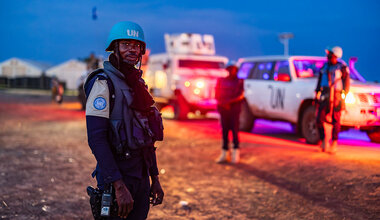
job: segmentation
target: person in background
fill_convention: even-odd
[[[52,96],[52,100],[58,103],[59,104],[61,104],[63,101],[64,85],[59,80],[56,76],[53,76],[51,80],[51,86]]]
[[[77,82],[78,95],[78,99],[81,105],[81,109],[84,110],[85,110],[86,106],[86,98],[83,86],[86,79],[89,74],[99,68],[99,64],[100,60],[96,57],[94,53],[92,52],[89,57],[84,60],[86,64],[86,71],[83,73],[82,73]]]
[[[338,135],[340,131],[340,125],[341,111],[344,107],[344,99],[349,91],[350,83],[349,68],[337,59],[342,58],[343,52],[342,47],[336,46],[335,47],[326,49],[327,62],[320,70],[317,86],[315,90],[316,100],[318,100],[317,115],[316,121],[320,136],[321,143],[320,148],[322,152],[326,151],[333,154],[336,153]],[[331,146],[329,140],[326,139],[324,123],[331,123],[333,127],[332,132],[332,141]]]
[[[216,86],[215,96],[217,101],[217,109],[220,115],[220,119],[222,128],[222,134],[223,140],[222,151],[219,157],[216,162],[218,163],[227,162],[227,153],[229,150],[229,131],[233,132],[232,133],[233,139],[233,148],[231,156],[231,163],[238,163],[240,159],[238,130],[239,132],[239,117],[241,110],[241,105],[244,95],[243,80],[239,79],[237,76],[238,69],[235,63],[231,61],[226,65],[226,69],[229,74],[227,77],[218,79]]]
[[[54,102],[56,101],[56,97],[58,93],[59,82],[56,76],[53,76],[51,80],[51,87],[52,97],[52,101]]]

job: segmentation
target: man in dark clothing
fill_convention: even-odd
[[[142,28],[138,24],[131,22],[120,22],[113,26],[108,39],[106,51],[114,52],[109,56],[109,61],[104,61],[104,69],[91,73],[85,82],[85,90],[87,99],[86,110],[86,116],[88,140],[89,145],[97,161],[97,166],[93,174],[97,180],[99,189],[103,190],[112,184],[114,189],[118,207],[118,217],[111,219],[146,219],[149,209],[149,203],[157,205],[162,203],[164,194],[159,181],[154,143],[144,131],[151,130],[140,123],[139,119],[143,121],[155,102],[149,93],[144,81],[141,77],[142,72],[134,67],[141,61],[141,57],[145,52],[146,47]],[[137,115],[143,116],[137,120]],[[149,180],[151,176],[151,186]]]
[[[221,154],[217,160],[218,163],[227,162],[227,154],[229,141],[228,139],[229,131],[232,131],[233,137],[233,143],[234,145],[232,153],[231,162],[234,163],[238,163],[240,159],[239,144],[238,134],[239,124],[239,117],[241,109],[241,102],[244,98],[244,94],[243,81],[237,77],[238,67],[233,63],[231,62],[227,64],[226,70],[229,72],[229,76],[225,78],[220,78],[217,82],[215,94],[216,99],[218,103],[217,108],[220,115],[222,130],[223,141],[222,150]]]
[[[348,66],[337,60],[342,57],[343,52],[340,47],[337,46],[326,50],[328,62],[321,68],[316,89],[316,99],[319,100],[317,112],[317,125],[322,143],[320,146],[322,152],[328,150],[330,143],[325,136],[324,123],[331,123],[333,127],[332,134],[332,143],[329,152],[334,154],[336,151],[338,135],[340,130],[340,123],[341,111],[344,106],[344,97],[348,94],[350,83],[349,71]]]
[[[91,53],[89,57],[85,59],[85,63],[87,64],[86,70],[87,69],[85,73],[82,74],[78,80],[77,84],[78,92],[78,99],[81,104],[82,110],[85,110],[86,104],[86,98],[83,86],[84,86],[84,82],[88,75],[95,70],[99,68],[99,60],[95,55],[94,53]]]

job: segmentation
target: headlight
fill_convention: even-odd
[[[205,85],[204,81],[197,81],[196,83],[196,87],[201,89],[201,87],[202,89]]]
[[[346,96],[345,99],[345,103],[348,104],[354,104],[355,102],[356,101],[353,93],[349,92]]]

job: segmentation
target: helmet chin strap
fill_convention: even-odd
[[[119,50],[119,46],[118,43],[115,43],[114,49],[114,53],[117,59],[117,65],[119,65],[115,68],[120,69],[122,60],[121,57]]]
[[[139,71],[141,71],[142,61],[142,55],[140,55],[138,59],[139,67]]]

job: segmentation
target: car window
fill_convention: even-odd
[[[278,80],[278,76],[279,72],[281,74],[285,74],[289,76],[289,80],[290,78],[289,63],[286,59],[285,61],[277,61],[276,64],[273,76],[274,80],[276,81]]]
[[[249,78],[248,77],[253,69],[255,65],[255,63],[251,62],[244,62],[246,63],[242,63],[239,69],[238,74],[237,73],[238,78],[243,79]]]
[[[319,72],[319,71],[322,67],[327,61],[321,60],[294,60],[294,64],[296,72],[297,77],[300,78],[307,78],[314,77],[318,76]]]
[[[273,76],[274,62],[258,62],[255,67],[253,72],[250,78],[254,79],[269,80],[273,80]]]

